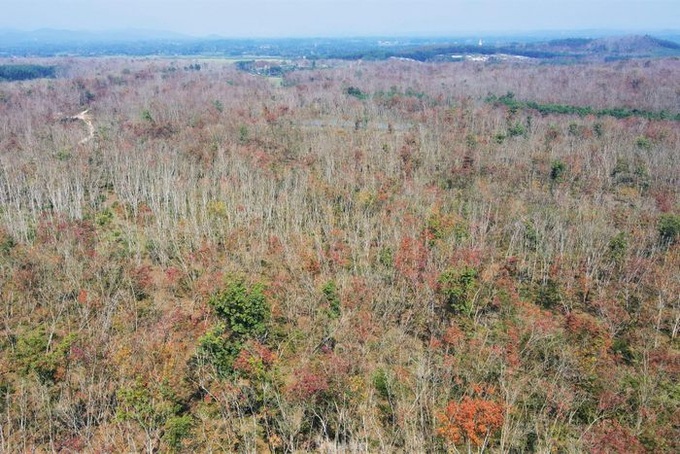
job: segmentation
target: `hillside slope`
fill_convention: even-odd
[[[513,63],[320,62],[315,68],[304,61],[278,79],[246,73],[224,59],[51,59],[61,77],[0,84],[0,247],[0,452],[580,452],[677,453],[680,401],[680,122],[635,116],[625,118],[523,109],[511,104],[485,102],[489,95],[541,103],[674,112],[680,87],[680,62],[676,59],[565,66]]]

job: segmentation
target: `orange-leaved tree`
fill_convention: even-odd
[[[445,409],[438,416],[439,421],[438,434],[451,444],[458,445],[463,443],[480,447],[485,446],[492,435],[502,427],[504,420],[504,414],[503,405],[495,401],[477,397],[466,396],[459,402],[453,401],[449,402]]]

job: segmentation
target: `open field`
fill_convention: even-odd
[[[71,58],[10,61],[56,66],[56,78],[0,83],[0,452],[679,452],[680,444],[680,122],[656,117],[577,115],[575,109],[532,110],[531,105],[588,106],[593,113],[611,108],[680,114],[680,60],[672,58],[558,66],[527,62],[449,63],[331,61],[285,73],[278,83],[237,69],[230,60]],[[86,121],[62,121],[86,110],[95,132],[91,141]],[[503,96],[522,104],[488,102]]]

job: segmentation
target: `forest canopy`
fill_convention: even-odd
[[[25,61],[59,67],[59,77],[0,85],[0,399],[0,452],[248,452],[277,453],[507,452],[680,453],[680,124],[677,120],[680,60],[672,58],[543,66],[527,60],[423,63],[410,60],[362,61],[261,58],[68,58]]]

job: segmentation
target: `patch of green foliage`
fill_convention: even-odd
[[[16,341],[13,358],[15,366],[20,374],[24,376],[34,374],[43,384],[56,381],[57,369],[65,364],[65,358],[71,346],[75,340],[75,335],[70,335],[56,343],[45,327],[41,325],[19,337]]]
[[[256,284],[248,288],[242,279],[237,279],[227,284],[224,290],[216,294],[209,300],[209,304],[213,307],[217,315],[224,319],[234,335],[239,336],[262,336],[266,330],[266,324],[270,316],[270,309],[264,294],[264,285]]]
[[[128,421],[135,421],[148,432],[159,431],[171,452],[177,452],[181,450],[182,440],[190,436],[193,420],[190,415],[183,414],[183,405],[170,387],[165,383],[156,384],[148,382],[138,377],[131,385],[122,387],[118,390],[116,396],[118,403],[116,414],[116,419],[123,422]]]
[[[0,255],[5,255],[9,253],[17,244],[15,240],[12,236],[6,234],[4,235],[0,234]]]
[[[513,137],[526,135],[526,129],[521,123],[517,122],[509,127],[508,130],[508,136]]]
[[[226,378],[234,372],[233,367],[234,362],[246,341],[253,338],[262,337],[266,334],[267,326],[271,313],[269,305],[264,294],[264,286],[258,283],[248,287],[242,279],[235,279],[228,282],[224,289],[216,294],[208,301],[221,320],[211,329],[199,339],[196,358],[199,362],[211,364],[219,377]]]
[[[326,301],[329,305],[328,313],[331,319],[336,319],[340,317],[341,313],[341,304],[340,299],[338,293],[337,286],[335,282],[331,280],[326,283],[322,288],[322,292]]]
[[[536,297],[536,304],[544,308],[549,309],[555,308],[563,299],[562,291],[559,282],[553,279],[547,279],[539,288]]]
[[[230,376],[233,371],[233,364],[242,347],[242,343],[237,340],[231,339],[226,333],[226,327],[223,323],[219,323],[201,337],[198,342],[197,355],[196,359],[200,362],[210,364],[214,368],[217,375],[223,378]]]
[[[543,115],[555,114],[562,115],[577,115],[581,117],[591,115],[599,117],[608,116],[620,119],[634,117],[644,118],[650,120],[663,120],[680,121],[680,113],[676,114],[672,114],[666,111],[655,112],[621,107],[598,109],[588,106],[577,106],[561,104],[543,104],[533,101],[522,101],[515,99],[514,93],[508,92],[507,94],[500,96],[491,95],[486,98],[486,102],[498,106],[504,106],[514,112],[521,110],[534,110]]]
[[[450,268],[443,272],[438,279],[439,289],[439,294],[443,297],[444,301],[450,309],[456,313],[468,315],[472,315],[474,294],[477,287],[478,271],[468,266],[460,268]]]
[[[524,226],[524,238],[525,244],[528,249],[532,251],[536,251],[538,247],[539,243],[539,234],[532,222],[526,222]]]
[[[662,214],[659,220],[658,230],[661,241],[666,244],[674,244],[680,237],[680,215],[670,214]]]
[[[5,65],[0,65],[0,81],[17,81],[41,78],[54,78],[56,69],[54,66],[49,66],[29,64],[9,64]]]
[[[383,246],[380,250],[378,256],[378,260],[380,264],[387,268],[392,268],[394,261],[394,251],[388,246]]]
[[[628,243],[627,238],[624,232],[619,232],[609,241],[607,251],[607,257],[615,263],[618,264],[622,263],[625,257],[626,252],[628,248]]]
[[[352,96],[360,100],[364,100],[368,99],[368,95],[358,88],[353,86],[349,86],[345,91],[346,95]]]
[[[398,97],[411,97],[416,98],[420,100],[428,99],[429,98],[427,94],[423,92],[414,90],[413,88],[409,87],[404,91],[400,91],[396,86],[392,86],[388,91],[384,91],[380,90],[374,93],[374,98],[381,99],[389,100]]]
[[[650,150],[652,147],[652,141],[648,138],[644,136],[641,136],[636,139],[636,146],[640,149],[646,150]]]
[[[385,399],[389,399],[390,395],[390,385],[388,376],[383,368],[378,368],[372,377],[373,385],[380,396]]]
[[[551,169],[550,178],[552,182],[561,182],[566,171],[566,166],[563,162],[559,160],[554,160],[551,165]]]
[[[193,425],[193,418],[189,415],[183,415],[179,416],[175,415],[168,418],[165,423],[165,430],[163,438],[173,452],[177,452],[181,451],[182,445],[182,440],[190,436]]]

